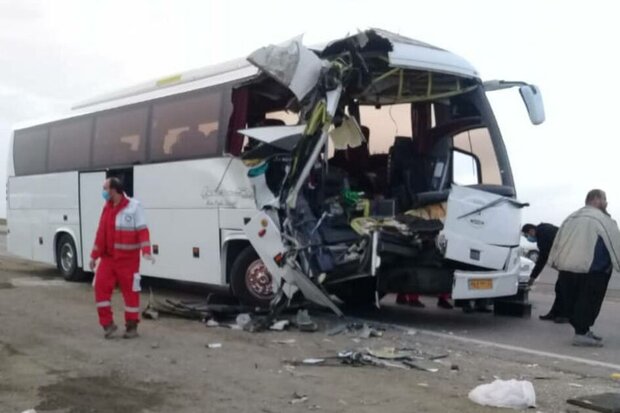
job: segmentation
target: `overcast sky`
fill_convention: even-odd
[[[52,1],[0,0],[0,181],[4,182],[10,129],[16,122],[49,115],[68,109],[72,103],[150,79],[243,56],[264,45],[285,40],[302,33],[307,45],[341,37],[359,28],[378,27],[431,43],[463,56],[476,66],[484,79],[524,80],[539,85],[543,94],[547,116],[546,124],[535,127],[530,124],[517,90],[495,92],[491,100],[508,148],[519,198],[532,204],[523,219],[535,222],[546,221],[559,224],[565,216],[582,205],[587,190],[595,186],[607,190],[612,215],[620,217],[620,187],[616,182],[619,158],[616,150],[620,64],[617,55],[620,30],[612,2],[606,1],[440,1],[359,1],[316,0],[308,1],[213,1],[151,0],[147,1],[57,0]],[[0,216],[6,214],[3,196],[0,202]]]

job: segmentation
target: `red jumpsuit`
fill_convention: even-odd
[[[138,201],[124,197],[116,207],[111,201],[106,202],[102,212],[91,257],[95,259],[101,258],[96,272],[94,282],[95,298],[100,324],[105,327],[113,323],[113,315],[111,305],[111,296],[118,283],[123,295],[125,306],[125,320],[138,322],[140,313],[140,276],[139,272],[140,258],[140,252],[145,255],[151,255],[151,250],[149,236],[144,211]]]

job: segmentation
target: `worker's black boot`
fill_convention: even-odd
[[[123,338],[128,339],[130,339],[138,337],[137,326],[138,326],[138,322],[134,320],[128,320],[126,324],[126,330],[124,334],[123,333]]]
[[[103,326],[104,332],[104,338],[106,339],[110,339],[118,329],[118,327],[113,323],[112,323],[108,325],[104,327]]]

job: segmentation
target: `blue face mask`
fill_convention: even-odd
[[[104,190],[102,192],[102,196],[103,198],[106,202],[109,201],[110,197],[110,195],[108,191]]]
[[[529,242],[536,243],[536,237],[529,235],[527,236],[526,237],[526,238]]]

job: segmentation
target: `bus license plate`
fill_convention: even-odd
[[[493,288],[493,280],[491,279],[473,279],[469,280],[469,289],[472,290],[488,290]]]

